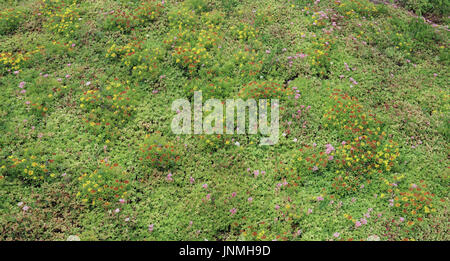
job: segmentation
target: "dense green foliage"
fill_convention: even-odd
[[[450,11],[450,5],[449,1],[445,0],[399,0],[400,4],[413,11],[420,15],[432,14],[437,15],[444,15],[448,16],[448,15]]]
[[[0,240],[65,240],[72,234],[84,240],[371,240],[448,240],[449,53],[448,24],[429,24],[401,7],[361,0],[319,1],[293,0],[242,1],[232,0],[139,1],[107,0],[7,0],[0,3]],[[281,101],[279,144],[259,147],[260,135],[174,135],[169,126],[176,113],[171,110],[171,103],[178,98],[191,98],[196,90],[202,90],[204,98],[276,98]],[[448,17],[448,1],[403,1],[407,7],[427,12],[434,8]]]

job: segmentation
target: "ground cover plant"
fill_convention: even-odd
[[[228,0],[131,0],[0,0],[0,240],[66,240],[75,236],[81,240],[376,240],[448,240],[449,61],[448,1],[290,0],[244,1]],[[204,99],[280,99],[279,143],[268,146],[259,146],[260,134],[174,134],[171,129],[173,101],[182,97],[192,101],[196,91],[202,91]]]

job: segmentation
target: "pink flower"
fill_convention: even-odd
[[[326,144],[326,154],[330,154],[331,152],[335,150],[335,148],[330,144]]]
[[[269,54],[272,52],[270,50],[266,50],[266,53]]]
[[[340,233],[337,232],[332,235],[336,238],[338,238],[340,235]]]
[[[235,192],[233,192],[232,195],[232,197],[236,197],[237,193]]]
[[[149,232],[152,232],[154,228],[154,224],[150,224],[148,228]]]
[[[24,210],[22,211],[26,211],[29,210],[30,207],[25,205],[22,209]]]
[[[123,204],[124,202],[125,204],[125,200],[123,199],[119,199],[119,202]]]
[[[206,189],[208,188],[208,185],[206,183],[201,186]]]
[[[345,61],[344,64],[347,71],[350,71],[350,69],[347,63]]]
[[[367,220],[363,218],[361,218],[361,222],[364,226],[365,225],[367,224]]]
[[[195,181],[196,180],[192,177],[190,177],[190,184],[193,184]]]
[[[121,212],[120,211],[119,207],[118,209],[117,207],[114,212],[117,213]]]
[[[252,196],[251,198],[250,196],[248,199],[248,202],[252,202],[253,200]]]
[[[236,208],[234,208],[230,210],[231,215],[233,215],[237,212]]]
[[[173,181],[172,174],[173,173],[169,173],[167,176],[167,180],[169,181]]]
[[[323,197],[319,196],[318,198],[317,196],[317,201],[323,201],[325,199]]]
[[[355,227],[357,228],[361,226],[361,223],[358,221],[355,222]]]

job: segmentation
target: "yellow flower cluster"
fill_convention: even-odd
[[[20,63],[25,60],[25,58],[23,54],[21,53],[16,54],[18,55],[13,55],[13,53],[9,52],[1,52],[0,55],[0,62],[3,68],[4,68],[7,70],[19,70],[20,68]]]
[[[369,1],[359,0],[341,0],[343,1],[338,1],[334,2],[337,4],[337,9],[347,17],[352,17],[359,18],[360,16],[371,17],[369,16],[374,16],[378,14],[380,10],[377,6]]]
[[[10,155],[8,159],[11,164],[7,167],[2,165],[2,168],[8,168],[10,173],[13,173],[24,180],[33,181],[41,181],[50,178],[56,178],[56,174],[51,172],[48,167],[54,160],[44,160],[43,158],[39,158],[33,155],[21,158]]]
[[[394,192],[394,196],[392,202],[396,210],[410,219],[408,223],[412,226],[416,220],[420,222],[430,214],[436,212],[436,207],[434,202],[436,197],[436,195],[426,190],[427,186],[422,181],[418,184],[412,184],[408,190],[404,190],[396,188]]]
[[[158,47],[151,48],[147,48],[143,49],[139,43],[129,43],[123,46],[119,46],[115,44],[111,45],[107,50],[106,57],[112,59],[120,61],[124,67],[129,69],[133,75],[139,79],[156,79],[160,72],[160,68],[159,61],[163,59],[164,54],[164,50]]]
[[[100,89],[86,90],[80,98],[80,108],[87,114],[84,121],[93,127],[100,126],[111,128],[112,127],[117,128],[117,124],[123,124],[131,115],[136,109],[130,96],[135,90],[117,81],[113,81],[106,86]]]
[[[180,29],[191,27],[199,23],[200,22],[198,16],[184,4],[186,2],[183,2],[184,7],[174,12],[170,12],[168,15],[169,27],[175,29],[182,30]]]
[[[342,145],[337,149],[335,154],[337,159],[341,159],[338,165],[341,168],[348,168],[356,170],[361,173],[379,173],[383,171],[389,172],[394,164],[399,155],[399,151],[398,144],[392,140],[380,147],[380,141],[371,141],[365,134],[360,141],[358,138],[354,141]],[[379,151],[375,150],[379,149]]]
[[[71,5],[64,6],[66,5],[56,6],[60,1],[54,0],[43,4],[42,12],[48,19],[44,26],[46,28],[53,32],[61,34],[65,36],[72,36],[75,31],[80,27],[78,23],[80,16],[77,11],[77,4],[75,0]]]
[[[230,27],[232,34],[240,40],[244,40],[247,41],[252,40],[256,40],[258,38],[259,30],[252,26],[247,24],[241,24],[238,26],[234,26],[234,25]]]
[[[35,48],[37,49],[25,52],[21,51],[19,51],[14,53],[10,52],[0,52],[0,73],[10,71],[20,70],[22,65],[27,61],[34,55],[37,53],[41,52],[43,49],[42,45]]]
[[[98,205],[107,206],[114,202],[118,202],[121,199],[126,198],[128,194],[129,182],[126,178],[127,173],[121,170],[117,164],[112,165],[102,162],[101,166],[89,174],[85,173],[78,177],[79,186],[79,190],[76,195],[77,198],[80,198],[82,203],[94,206]]]
[[[23,12],[19,10],[11,8],[8,9],[0,10],[0,34],[5,34],[10,32],[13,31],[19,27],[22,22],[26,18],[26,14]]]

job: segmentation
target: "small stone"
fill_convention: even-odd
[[[80,238],[78,236],[74,235],[70,235],[67,239],[67,241],[80,241]]]
[[[380,237],[376,235],[372,235],[368,237],[367,240],[368,241],[380,241]]]

